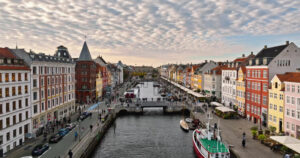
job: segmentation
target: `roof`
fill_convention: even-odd
[[[245,57],[241,57],[243,58],[238,58],[233,61],[235,62],[243,62],[247,60],[249,58]]]
[[[255,56],[255,60],[257,58],[273,58],[277,56],[279,54],[281,54],[279,53],[289,45],[279,45],[281,46],[277,46],[268,48],[264,48]]]
[[[291,149],[300,154],[300,150],[299,145],[300,147],[300,140],[297,139],[293,137],[289,136],[270,136],[270,140],[271,139]]]
[[[27,66],[25,64],[24,60],[15,55],[10,49],[6,48],[0,48],[0,59],[2,59],[2,61],[0,63],[0,70],[29,70],[31,69]]]
[[[87,45],[86,41],[85,41],[82,48],[80,55],[77,61],[93,61],[91,57],[91,55]]]
[[[16,59],[16,55],[15,57],[14,54],[10,52],[11,51],[7,48],[0,48],[0,58],[2,59],[6,58],[11,59]]]
[[[62,45],[60,46],[58,46],[57,49],[56,54],[55,52],[54,56],[66,58],[70,58],[71,59],[72,58],[69,53],[67,48]]]
[[[227,107],[223,107],[225,106],[221,107],[220,106],[215,108],[217,109],[215,110],[218,110],[224,113],[229,112],[236,112],[234,110]]]
[[[300,72],[287,72],[284,74],[278,74],[276,75],[279,79],[281,82],[287,81],[288,82],[299,82],[300,84]]]
[[[202,144],[204,148],[211,153],[225,153],[229,152],[226,146],[220,141],[215,140],[213,139],[209,140],[206,138],[204,139],[200,139],[201,143],[201,146]]]
[[[216,67],[211,70],[211,75],[215,70],[215,74],[221,75],[222,74],[222,70],[223,70],[229,66],[226,65],[221,65]]]

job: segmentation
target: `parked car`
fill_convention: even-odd
[[[43,153],[49,149],[49,145],[47,143],[45,144],[40,144],[34,147],[34,149],[32,151],[32,156],[39,156],[43,154]]]
[[[63,136],[59,134],[54,134],[56,135],[52,135],[49,140],[49,143],[55,143],[59,142],[62,138]]]
[[[69,131],[67,128],[61,128],[58,133],[58,134],[62,136],[62,137],[66,135]]]
[[[70,123],[66,125],[66,128],[70,131],[77,126],[73,123]]]
[[[89,112],[83,112],[80,117],[81,120],[83,120],[87,118],[89,116],[93,114]]]

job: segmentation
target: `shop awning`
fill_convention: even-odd
[[[224,113],[229,112],[236,112],[234,110],[227,107],[216,107],[216,109]]]
[[[211,102],[211,104],[210,102],[211,106],[224,107],[224,105],[220,103],[216,102]]]
[[[293,137],[289,136],[270,136],[271,139],[287,147],[296,152],[300,154],[300,140],[297,139]]]

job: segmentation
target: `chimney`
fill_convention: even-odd
[[[251,52],[250,55],[253,55],[253,52]]]
[[[242,54],[243,59],[245,56],[245,54]]]
[[[267,45],[265,45],[264,47],[266,50],[267,46]]]
[[[286,41],[286,45],[289,45],[289,41]]]
[[[300,68],[298,68],[297,67],[296,72],[300,72]]]

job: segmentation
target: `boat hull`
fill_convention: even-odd
[[[195,130],[193,133],[193,147],[195,154],[197,157],[198,158],[205,158],[200,152],[198,149],[197,145],[194,138]]]
[[[184,131],[188,132],[189,130],[188,124],[183,120],[180,121],[180,126]]]

